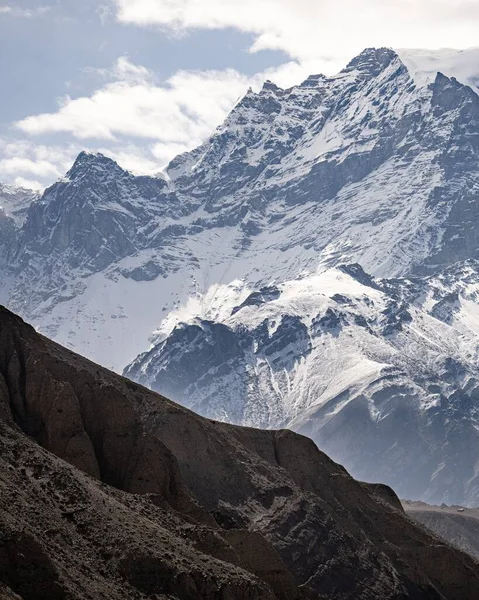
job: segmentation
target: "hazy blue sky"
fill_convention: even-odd
[[[468,0],[287,0],[46,0],[0,0],[0,71],[2,90],[0,121],[0,181],[29,186],[46,186],[65,172],[80,149],[100,150],[116,158],[122,166],[141,172],[155,172],[177,153],[191,149],[210,133],[249,86],[258,87],[268,77],[285,86],[298,83],[312,72],[335,72],[366,46],[419,47],[474,46],[479,23],[479,3]]]

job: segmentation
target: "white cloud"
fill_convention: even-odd
[[[107,84],[90,96],[73,99],[68,96],[60,100],[58,112],[29,116],[15,125],[24,132],[34,135],[57,132],[67,132],[79,139],[93,139],[114,140],[121,136],[145,138],[168,143],[193,145],[199,143],[221,122],[225,113],[248,86],[249,79],[233,70],[196,72],[179,71],[163,85],[155,85],[153,76],[143,67],[134,65],[123,58],[118,61],[112,71],[117,80]]]
[[[133,64],[126,56],[119,57],[112,68],[96,68],[88,67],[83,69],[85,72],[99,75],[107,81],[122,81],[131,84],[151,84],[155,82],[156,78],[154,73],[145,67]]]
[[[42,15],[51,10],[51,6],[42,6],[34,8],[29,8],[27,9],[21,8],[15,5],[2,5],[0,8],[0,15],[7,15],[12,17],[21,18],[29,18]]]
[[[255,39],[251,52],[266,49],[283,50],[292,57],[302,60],[315,59],[323,72],[335,73],[339,66],[366,47],[374,46],[435,48],[448,46],[461,48],[477,45],[477,31],[479,27],[479,3],[475,0],[263,0],[163,0],[112,0],[117,10],[117,17],[121,22],[145,26],[155,25],[178,32],[197,29],[217,29],[232,28],[255,35]]]
[[[106,147],[101,147],[96,150],[112,158],[123,168],[137,174],[156,174],[164,163],[159,163],[150,147],[141,147],[130,143],[116,148]]]
[[[44,189],[46,187],[42,183],[36,180],[24,178],[20,176],[13,179],[13,184],[17,187],[26,189],[37,190],[39,191]]]
[[[44,160],[33,160],[28,158],[15,157],[0,160],[0,171],[2,174],[11,175],[18,173],[29,173],[41,177],[58,176],[58,168],[53,164]]]
[[[251,85],[258,90],[265,79],[269,78],[284,86],[299,82],[314,70],[312,64],[292,62],[250,77],[231,69],[220,71],[179,71],[163,83],[158,83],[152,72],[122,56],[110,70],[101,70],[100,74],[109,81],[89,97],[71,98],[67,96],[59,100],[59,106],[56,112],[30,116],[16,123],[16,128],[33,136],[39,136],[58,133],[69,134],[81,141],[75,143],[76,148],[87,144],[117,160],[121,166],[135,172],[156,173],[178,154],[190,150],[203,142],[223,120],[236,102]],[[30,174],[40,178],[40,170],[47,177],[49,166],[48,160],[42,161],[37,147],[35,157],[0,161],[0,173],[13,173],[16,167],[24,173],[30,165]],[[52,159],[51,165],[59,164]]]
[[[79,149],[68,145],[64,147],[55,147],[44,145],[34,145],[24,140],[5,142],[1,143],[0,174],[0,181],[11,181],[16,185],[23,187],[34,187],[39,188],[44,186],[40,181],[53,181],[63,174],[68,169]],[[25,185],[25,181],[30,181],[29,185]]]
[[[173,143],[167,144],[159,142],[152,147],[151,151],[153,155],[157,160],[159,165],[166,165],[171,159],[192,149],[189,144],[177,144]]]

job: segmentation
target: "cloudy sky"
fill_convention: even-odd
[[[0,119],[0,182],[42,188],[64,174],[81,149],[100,150],[135,172],[157,173],[174,155],[194,147],[210,134],[249,86],[258,89],[266,78],[286,87],[316,72],[335,73],[366,46],[388,46],[396,48],[463,48],[478,45],[479,3],[475,0],[12,0],[0,2],[0,69],[2,96]]]

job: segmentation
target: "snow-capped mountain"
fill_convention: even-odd
[[[355,475],[402,484],[392,472],[379,472],[371,457],[374,449],[385,452],[387,423],[397,428],[404,410],[426,456],[433,456],[424,471],[431,483],[427,490],[412,479],[409,496],[435,501],[444,490],[452,463],[439,468],[439,438],[431,434],[431,445],[423,440],[450,417],[440,406],[467,406],[466,400],[455,403],[453,390],[474,404],[476,368],[473,282],[478,255],[479,97],[473,89],[446,75],[459,69],[449,56],[446,74],[434,73],[425,57],[384,49],[367,49],[336,76],[313,75],[300,85],[284,90],[267,81],[259,94],[249,90],[204,145],[171,161],[164,177],[135,177],[102,155],[82,153],[66,176],[29,205],[24,222],[4,218],[0,256],[3,272],[0,300],[37,325],[42,332],[98,362],[118,370],[133,362],[128,372],[213,416],[258,425],[289,425],[315,436],[335,458],[340,456]],[[456,295],[461,308],[464,293],[469,307],[461,318],[467,331],[443,321],[435,295]],[[397,435],[390,449],[392,458],[413,445]],[[472,479],[461,471],[458,477],[467,498],[474,498]],[[280,367],[269,377],[269,360],[257,362],[255,351],[262,357],[272,354]],[[363,440],[378,430],[377,447]],[[394,394],[386,410],[380,392]],[[444,445],[456,434],[444,425]],[[187,348],[200,344],[197,363]],[[470,416],[470,448],[476,433]],[[463,80],[471,84],[471,70]],[[193,390],[193,372],[199,383]]]
[[[10,287],[6,274],[10,269],[10,258],[11,248],[16,246],[20,229],[24,223],[28,210],[32,203],[40,197],[40,193],[27,189],[20,188],[8,185],[0,184],[0,275],[2,282],[0,289],[0,301],[5,301],[9,299]]]
[[[81,154],[66,178],[46,190],[40,202],[34,204],[14,244],[9,244],[8,277],[12,282],[12,292],[4,299],[12,308],[37,322],[48,335],[106,365],[120,369],[148,347],[150,335],[166,312],[196,296],[203,296],[212,286],[242,277],[258,289],[273,280],[292,280],[305,270],[315,273],[319,265],[359,262],[371,274],[390,277],[416,272],[426,272],[475,256],[477,244],[475,235],[479,98],[470,88],[439,74],[431,86],[419,86],[394,51],[367,49],[336,77],[314,76],[286,91],[267,82],[260,93],[248,92],[205,145],[172,161],[166,179],[133,176],[102,155]]]

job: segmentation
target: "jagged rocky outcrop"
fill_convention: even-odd
[[[17,243],[19,232],[26,218],[29,209],[34,202],[40,198],[40,193],[30,190],[2,184],[0,182],[0,270],[5,276],[4,272],[9,270],[11,256],[10,255],[11,250]],[[4,282],[4,290],[0,291],[0,296],[4,295],[8,298],[9,290]]]
[[[107,595],[111,598],[176,597],[197,599],[390,598],[474,598],[479,592],[479,565],[408,520],[391,489],[355,482],[344,469],[330,460],[308,439],[288,431],[266,431],[239,428],[203,418],[48,341],[7,310],[0,309],[0,456],[0,497],[1,511],[0,576],[4,597],[41,598],[83,598]]]
[[[40,192],[3,184],[0,183],[0,214],[13,219],[18,226],[22,225],[26,217],[28,210],[34,201],[39,199],[41,195]]]

